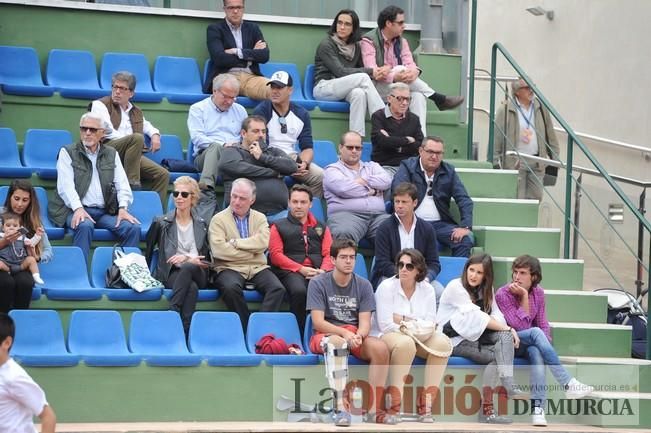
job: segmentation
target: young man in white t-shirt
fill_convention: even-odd
[[[47,402],[43,391],[25,371],[22,367],[15,362],[9,355],[9,351],[13,343],[15,332],[15,326],[11,317],[4,313],[0,313],[0,432],[25,433],[36,433],[37,431],[33,423],[33,417],[38,416],[41,422],[41,433],[55,433],[56,415]]]

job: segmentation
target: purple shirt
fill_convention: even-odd
[[[351,169],[340,160],[325,167],[323,181],[324,197],[326,198],[328,214],[343,211],[369,213],[385,213],[383,193],[373,195],[375,190],[383,192],[391,186],[391,176],[376,162],[360,162],[359,170]],[[360,177],[366,181],[366,187],[355,180]]]
[[[505,318],[508,325],[512,327],[517,331],[525,330],[534,327],[540,328],[545,334],[550,342],[552,341],[549,323],[546,318],[544,292],[543,288],[538,285],[532,288],[528,295],[529,303],[529,312],[524,311],[521,307],[519,298],[512,294],[509,289],[509,283],[498,290],[495,297],[497,303]]]

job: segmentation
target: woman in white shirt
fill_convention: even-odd
[[[483,375],[482,398],[482,409],[478,416],[480,423],[505,424],[513,422],[510,418],[496,415],[493,409],[493,390],[499,378],[510,398],[524,398],[525,394],[516,387],[513,380],[513,368],[514,348],[519,347],[519,339],[515,330],[508,326],[494,298],[492,258],[487,254],[478,254],[469,258],[464,267],[461,278],[450,281],[440,298],[440,307],[437,319],[445,334],[450,337],[453,347],[452,355],[468,358],[478,364],[487,365]]]
[[[436,294],[434,288],[425,280],[428,271],[425,259],[418,250],[408,248],[400,251],[396,256],[397,275],[384,280],[378,287],[375,294],[376,302],[376,309],[373,320],[371,335],[381,338],[388,346],[390,353],[390,384],[402,393],[404,377],[408,374],[415,356],[426,359],[424,382],[425,391],[418,396],[417,409],[420,422],[432,422],[431,405],[438,393],[438,388],[449,358],[450,344],[448,337],[435,330],[430,337],[423,341],[424,345],[441,356],[429,353],[409,336],[400,331],[401,322],[412,322],[418,326],[435,328],[436,322]],[[391,413],[400,412],[400,399],[392,398]]]

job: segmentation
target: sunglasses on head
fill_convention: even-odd
[[[288,131],[287,122],[285,117],[283,116],[279,116],[278,119],[278,121],[281,127],[281,132],[282,134],[286,134]]]
[[[406,267],[407,271],[412,271],[416,268],[415,267],[413,263],[404,263],[406,262],[399,261],[398,264],[398,269],[402,269]]]
[[[188,197],[193,194],[191,192],[183,191],[173,191],[172,194],[174,198],[176,198],[180,195],[183,198],[188,198]]]

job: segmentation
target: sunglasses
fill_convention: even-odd
[[[180,195],[183,198],[187,198],[191,195],[193,195],[193,193],[185,191],[173,191],[172,194],[174,198],[176,198]]]
[[[89,132],[94,134],[98,132],[101,128],[97,128],[91,127],[80,126],[80,130],[82,133]]]
[[[279,116],[278,119],[278,121],[281,127],[281,133],[283,134],[287,134],[288,131],[287,122],[286,118],[283,116]]]
[[[411,101],[411,97],[399,96],[391,94],[390,96],[397,100],[400,103],[408,103]]]
[[[428,184],[428,189],[427,194],[428,196],[432,196],[433,194],[433,181],[429,181]]]
[[[407,263],[400,261],[398,263],[398,269],[401,269],[406,268],[407,271],[412,271],[416,268],[415,267],[413,263]]]
[[[344,145],[345,148],[350,151],[356,151],[361,152],[362,150],[362,146],[356,146],[348,145]]]

